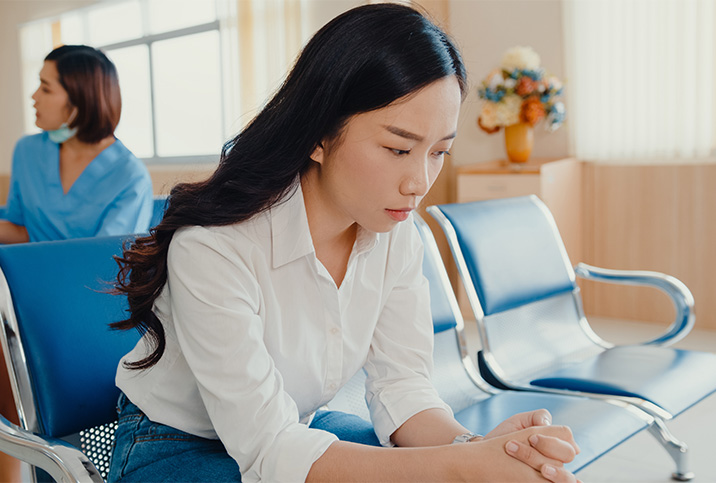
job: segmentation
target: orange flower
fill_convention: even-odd
[[[545,109],[538,97],[531,97],[523,101],[520,114],[520,121],[534,125],[545,117]]]
[[[499,131],[500,130],[500,126],[496,126],[492,128],[487,128],[482,122],[481,117],[478,117],[477,122],[478,126],[484,131],[489,134],[491,134]]]
[[[515,92],[520,96],[525,97],[531,94],[536,90],[538,86],[538,82],[533,80],[529,76],[523,75],[519,80],[515,88]]]

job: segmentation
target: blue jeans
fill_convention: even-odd
[[[178,482],[241,482],[241,477],[238,465],[227,453],[221,441],[201,438],[149,420],[144,413],[122,393],[118,403],[118,423],[107,482]],[[335,411],[317,411],[310,427],[331,432],[341,440],[379,447],[379,442],[370,423],[354,415]]]

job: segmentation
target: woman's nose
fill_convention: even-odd
[[[401,194],[406,195],[423,197],[426,194],[430,186],[427,160],[422,160],[411,163],[410,169],[406,174],[401,185]]]

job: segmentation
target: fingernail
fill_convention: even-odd
[[[507,452],[511,454],[515,453],[517,452],[519,448],[517,444],[515,442],[511,441],[507,443],[506,448]]]
[[[543,420],[543,424],[546,425],[551,425],[551,419],[547,417],[544,417]]]
[[[539,439],[538,435],[536,435],[536,434],[529,437],[529,441],[533,446],[538,444]]]
[[[551,476],[549,477],[556,475],[556,469],[553,467],[549,465],[545,465],[543,468],[543,472],[545,476]]]

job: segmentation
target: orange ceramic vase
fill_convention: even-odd
[[[527,123],[518,123],[505,127],[505,144],[507,156],[511,163],[526,163],[529,159],[533,146],[533,126]]]

